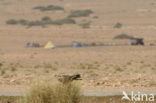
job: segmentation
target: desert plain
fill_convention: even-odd
[[[105,92],[120,91],[149,91],[156,92],[156,46],[152,46],[149,44],[156,44],[156,0],[0,0],[0,62],[2,66],[0,68],[0,92],[15,92],[26,91],[35,81],[46,81],[54,83],[58,82],[54,75],[61,74],[69,74],[80,73],[82,76],[82,80],[75,81],[82,86],[83,91],[101,91]],[[47,15],[54,20],[67,17],[71,10],[84,10],[89,9],[93,11],[93,13],[87,17],[82,17],[74,18],[77,24],[51,25],[47,25],[46,27],[36,26],[28,27],[20,25],[10,25],[6,24],[6,20],[13,19],[39,20]],[[57,45],[70,45],[74,41],[79,41],[85,43],[93,43],[91,42],[100,43],[129,43],[129,40],[112,39],[121,33],[125,33],[140,38],[144,38],[145,46],[133,46],[129,45],[123,46],[102,46],[78,48],[67,47],[63,48],[57,48]],[[36,42],[44,45],[49,41],[53,42],[56,46],[56,49],[45,49],[44,47],[36,48],[26,48],[26,42]],[[63,7],[65,11],[47,11],[43,12],[32,9],[36,6],[47,6],[50,5],[57,5]],[[90,28],[81,28],[78,24],[85,20],[91,21]],[[114,25],[118,22],[122,24],[122,28],[114,28]]]

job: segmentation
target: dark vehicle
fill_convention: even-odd
[[[144,45],[144,39],[142,38],[133,38],[129,39],[131,40],[131,45]]]

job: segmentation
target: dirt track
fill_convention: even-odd
[[[83,92],[82,94],[85,96],[118,96],[119,94],[119,96],[123,95],[122,92],[123,91],[119,92]],[[0,92],[0,96],[22,96],[26,94],[23,92]],[[140,92],[143,94],[151,94],[156,95],[156,93],[154,92]],[[128,95],[131,95],[131,92],[127,92]],[[134,94],[137,93],[139,92],[134,92]]]

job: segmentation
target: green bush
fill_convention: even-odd
[[[133,36],[123,33],[121,34],[120,34],[114,37],[114,39],[129,39],[133,38]]]
[[[11,20],[6,21],[6,24],[13,24],[11,25],[16,24],[27,25],[28,23],[28,21],[23,19],[19,20],[9,19]]]
[[[41,10],[45,8],[46,7],[41,6],[37,6],[32,9],[37,9]]]
[[[6,73],[5,70],[1,70],[1,75],[4,75]]]
[[[77,10],[71,11],[71,12],[68,17],[86,17],[93,13],[93,11],[88,9],[89,10]]]
[[[1,64],[0,62],[0,69],[3,65],[2,62]]]
[[[53,21],[53,24],[59,25],[68,24],[76,24],[76,21],[74,19],[68,18],[63,18],[65,19],[61,19],[59,20]]]
[[[46,16],[42,18],[42,21],[51,21],[51,18],[47,16]]]
[[[59,6],[51,5],[48,6],[44,9],[47,10],[63,10],[65,9]]]
[[[118,22],[114,25],[114,28],[121,28],[122,26],[122,24]]]
[[[41,19],[42,23],[47,24],[52,24],[52,22],[51,18],[46,16],[47,17],[44,17]]]
[[[91,22],[92,21],[85,21],[79,24],[83,29],[85,29],[90,28]]]
[[[44,23],[41,21],[37,20],[35,21],[31,21],[28,23],[28,27],[35,26],[44,26]]]
[[[13,21],[12,19],[10,23],[10,20],[9,23],[13,24],[14,22],[17,24],[21,24],[21,25],[30,27],[35,26],[40,26],[45,27],[45,25],[50,24],[60,25],[67,24],[76,24],[76,21],[74,19],[70,18],[59,19],[54,21],[52,21],[50,17],[46,16],[44,17],[40,20],[32,21],[28,21],[23,19],[19,20],[16,20],[16,22],[14,21],[13,23]]]
[[[64,24],[75,24],[76,23],[75,20],[74,20],[70,18],[63,18],[65,19],[61,19],[60,22],[62,22]]]
[[[93,16],[93,19],[98,19],[100,17],[97,16]]]
[[[59,10],[63,10],[65,9],[59,6],[51,5],[45,7],[43,6],[37,6],[32,9],[39,9],[41,11],[52,11]]]
[[[12,24],[10,25],[18,24],[18,21],[13,19],[9,19],[11,20],[6,21],[6,24]]]
[[[39,83],[35,85],[30,89],[30,91],[24,98],[22,102],[23,103],[80,103],[81,98],[80,94],[80,90],[79,87],[72,83],[62,84],[53,85],[46,83]]]
[[[17,22],[22,25],[27,25],[29,22],[26,20],[22,19]]]
[[[57,25],[63,25],[63,24],[60,20],[56,20],[52,22],[52,24]]]

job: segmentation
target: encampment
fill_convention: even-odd
[[[56,48],[56,47],[53,43],[49,41],[45,46],[45,47],[43,48],[48,49]]]
[[[74,48],[83,47],[87,46],[85,44],[77,41],[73,41],[73,46],[72,47]]]
[[[27,42],[26,45],[26,47],[32,47],[39,48],[40,46],[40,44],[38,43],[31,42]]]

